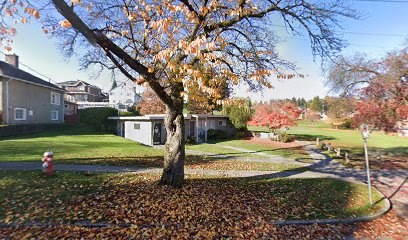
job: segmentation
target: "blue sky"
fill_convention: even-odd
[[[343,37],[351,44],[343,50],[343,54],[350,55],[356,52],[362,52],[373,58],[380,58],[388,51],[401,48],[408,37],[408,2],[394,3],[390,2],[352,1],[354,8],[363,15],[362,20],[343,20]],[[20,62],[55,81],[65,81],[79,79],[85,80],[108,91],[112,83],[110,73],[106,71],[97,80],[92,77],[94,71],[79,71],[78,60],[74,57],[67,63],[58,51],[53,39],[48,39],[46,35],[42,33],[40,26],[35,24],[17,25],[18,34],[14,39],[13,52],[20,56]],[[286,38],[287,40],[278,47],[281,55],[288,60],[297,63],[298,71],[307,76],[304,78],[278,81],[271,79],[275,89],[266,90],[262,93],[249,93],[244,86],[235,87],[235,96],[249,96],[255,100],[263,100],[283,98],[302,97],[309,99],[317,95],[324,96],[328,94],[324,86],[324,77],[320,69],[320,63],[314,62],[308,41],[303,39],[304,37]],[[22,70],[32,71],[21,65]],[[284,29],[276,29],[281,32]]]

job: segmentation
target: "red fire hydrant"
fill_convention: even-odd
[[[48,151],[50,152],[44,152],[44,156],[42,160],[43,164],[42,165],[43,169],[43,173],[45,173],[47,175],[53,175],[53,152]]]

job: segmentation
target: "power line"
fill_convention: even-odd
[[[342,33],[351,34],[361,35],[378,36],[395,37],[407,37],[408,35],[408,34],[396,34],[380,33],[376,33],[360,32],[350,32],[346,31]]]
[[[23,66],[33,72],[37,74],[46,79],[48,79],[49,82],[58,83],[58,82],[47,76],[37,71],[29,66],[25,64],[20,61],[19,60],[19,64]],[[8,55],[2,51],[0,51],[0,53],[4,55],[4,56]]]

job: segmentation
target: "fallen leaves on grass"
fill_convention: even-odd
[[[80,222],[121,224],[125,223],[135,225],[128,228],[117,228],[91,229],[76,227],[32,228],[6,229],[0,230],[4,235],[19,238],[27,234],[44,237],[50,236],[55,237],[59,236],[73,238],[82,237],[133,236],[137,238],[146,238],[164,236],[176,236],[182,238],[200,237],[213,238],[269,238],[279,236],[291,236],[295,238],[311,238],[328,235],[334,238],[340,236],[338,227],[298,226],[277,227],[271,224],[271,220],[344,217],[360,213],[357,209],[348,207],[355,201],[351,197],[360,194],[361,189],[355,185],[332,179],[281,179],[275,180],[236,178],[212,178],[200,176],[188,176],[185,185],[181,190],[158,184],[159,175],[113,174],[99,174],[88,176],[77,173],[57,173],[54,177],[48,178],[38,173],[22,173],[1,183],[7,193],[2,192],[0,202],[2,222],[23,222],[38,221],[58,223],[75,223]],[[365,203],[360,201],[359,206],[364,207]]]
[[[228,227],[220,228],[216,226],[208,226],[202,225],[199,229],[193,228],[188,225],[182,227],[164,228],[160,227],[148,228],[141,228],[136,226],[127,228],[112,227],[106,228],[61,227],[45,228],[32,227],[28,228],[0,229],[0,237],[10,237],[14,239],[26,239],[31,237],[35,237],[39,239],[61,238],[78,239],[82,238],[91,239],[162,239],[250,239],[343,239],[343,232],[347,231],[347,227],[331,225],[290,226],[277,226],[270,224],[259,223],[255,226],[249,226],[244,229]]]

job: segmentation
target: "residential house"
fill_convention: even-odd
[[[3,124],[35,124],[64,123],[64,90],[53,84],[37,77],[29,73],[19,69],[19,59],[17,55],[6,55],[6,62],[0,61],[0,113]]]
[[[164,124],[164,114],[159,114],[155,115],[135,116],[128,116],[110,117],[109,119],[117,121],[117,135],[121,136],[134,141],[147,145],[160,145],[165,144],[167,137],[167,133]],[[230,122],[227,116],[222,115],[200,114],[184,114],[185,124],[185,136],[187,137],[194,138],[196,142],[200,143],[207,142],[208,129],[223,130],[229,135],[233,135],[235,132],[235,128]]]
[[[106,97],[102,92],[102,90],[98,87],[81,80],[77,80],[75,81],[69,81],[58,83],[59,87],[60,87],[66,91],[65,94],[65,100],[72,102],[102,102]]]
[[[141,101],[142,100],[141,96],[137,93],[136,89],[136,85],[134,83],[130,82],[126,83],[127,82],[119,84],[116,88],[115,88],[110,91],[109,92],[109,102],[111,105],[115,105],[117,109],[122,110],[127,110],[127,108],[138,105]]]

